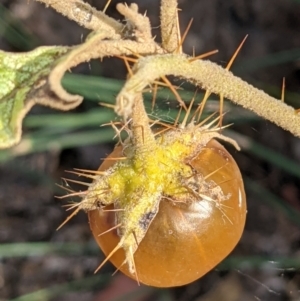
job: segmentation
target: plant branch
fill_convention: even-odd
[[[65,72],[78,64],[82,62],[88,61],[92,58],[87,57],[86,60],[83,57],[79,62],[77,59],[80,54],[85,54],[93,43],[101,41],[105,38],[109,37],[109,34],[106,32],[102,32],[100,33],[96,33],[90,36],[85,43],[78,46],[73,49],[68,53],[64,56],[62,58],[57,65],[53,69],[50,74],[48,80],[50,88],[58,97],[64,100],[69,101],[77,101],[82,100],[82,97],[78,95],[74,95],[70,94],[66,91],[64,89],[61,85],[61,80]]]
[[[108,17],[107,15],[102,12],[97,10],[88,4],[80,0],[70,0],[66,1],[54,0],[35,0],[41,2],[51,7],[61,14],[72,20],[76,22],[80,25],[90,30],[95,30],[93,31],[102,30],[112,33],[110,34],[120,34],[124,26],[120,23],[112,18]]]
[[[132,114],[132,120],[131,124],[132,134],[132,139],[134,139],[135,151],[137,154],[142,153],[144,149],[148,151],[155,146],[155,140],[154,135],[151,130],[149,125],[148,118],[144,105],[143,100],[142,93],[136,95],[136,100],[135,98]]]
[[[161,2],[160,13],[161,30],[162,40],[162,47],[168,52],[174,52],[177,48],[180,43],[180,38],[179,34],[178,21],[177,0],[162,0]]]
[[[131,107],[135,97],[136,93],[140,93],[143,89],[155,80],[165,75],[172,75],[183,78],[215,94],[222,94],[227,98],[236,103],[256,113],[266,119],[271,121],[289,131],[296,136],[300,137],[300,115],[296,113],[294,109],[281,101],[270,96],[235,76],[229,71],[209,61],[203,60],[192,61],[187,55],[164,54],[166,55],[160,55],[142,58],[139,61],[136,66],[135,74],[128,80],[119,94],[126,95],[129,107]],[[123,114],[118,103],[116,104],[116,112],[121,115]],[[127,110],[125,113],[129,114]]]
[[[125,17],[127,22],[127,26],[126,26],[130,33],[131,30],[133,35],[133,37],[139,42],[146,42],[153,41],[152,35],[151,32],[151,25],[148,17],[145,16],[138,13],[138,6],[135,4],[131,4],[128,8],[128,6],[121,3],[117,4],[117,6],[119,13],[121,14]]]
[[[183,54],[162,54],[166,51],[173,52],[178,48],[180,39],[177,16],[177,0],[161,0],[161,9],[162,48],[152,40],[150,23],[148,18],[139,14],[137,5],[133,4],[129,7],[123,4],[117,6],[118,10],[128,20],[125,27],[118,22],[108,17],[103,13],[96,10],[81,0],[58,1],[54,0],[36,0],[51,6],[62,14],[84,26],[95,31],[90,35],[85,43],[74,48],[60,60],[59,64],[54,68],[49,77],[49,85],[52,91],[64,101],[69,102],[79,102],[82,98],[78,95],[70,95],[62,88],[60,81],[65,71],[83,62],[87,62],[95,58],[101,58],[105,56],[142,55],[147,56],[140,59],[134,69],[134,74],[126,82],[117,99],[116,112],[126,119],[132,116],[133,109],[136,99],[140,99],[140,95],[146,87],[158,78],[170,75],[181,77],[213,93],[221,95],[271,121],[294,134],[300,138],[300,115],[291,107],[248,84],[225,69],[209,61],[196,60]],[[133,35],[127,37],[125,30]]]
[[[102,40],[109,37],[109,34],[104,32],[97,32],[90,37],[85,43],[75,47],[61,59],[59,63],[52,71],[49,76],[49,84],[53,92],[63,100],[72,102],[81,100],[83,98],[78,95],[72,95],[65,91],[61,85],[61,80],[65,72],[81,63],[90,61],[91,59],[102,58],[106,56],[118,56],[127,55],[127,56],[135,54],[146,55],[159,53],[163,53],[163,50],[153,41],[146,43],[139,43],[135,41],[127,40]]]

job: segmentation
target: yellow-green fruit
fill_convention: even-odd
[[[158,287],[180,286],[191,282],[201,277],[213,268],[227,256],[237,244],[243,232],[246,214],[246,201],[242,178],[238,166],[224,147],[215,140],[211,140],[199,152],[196,156],[188,160],[188,165],[195,178],[199,177],[199,186],[205,179],[206,186],[203,191],[210,190],[211,196],[207,198],[207,193],[195,200],[184,199],[169,195],[161,199],[158,212],[134,254],[136,275],[129,271],[128,266],[125,262],[125,253],[122,248],[118,250],[111,256],[110,261],[125,274],[145,284]],[[116,221],[115,212],[104,211],[113,208],[113,204],[103,210],[96,210],[88,211],[90,226],[96,241],[107,257],[121,240],[116,229],[103,235],[99,235],[115,226]],[[106,159],[99,170],[105,170],[115,163]],[[115,157],[120,156],[122,149],[118,146],[110,156]],[[213,197],[220,189],[225,197],[221,201]],[[202,188],[195,187],[199,193]]]

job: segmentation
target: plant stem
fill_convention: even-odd
[[[145,148],[148,151],[155,146],[155,139],[150,127],[147,114],[144,106],[142,94],[138,94],[134,102],[132,113],[132,121],[131,125],[132,133],[133,144],[135,145],[136,153],[141,153]]]
[[[212,62],[203,60],[192,61],[188,56],[176,54],[167,54],[141,58],[138,63],[136,73],[129,79],[128,79],[121,92],[126,94],[127,98],[130,100],[134,99],[134,93],[139,93],[150,83],[159,78],[166,75],[172,75],[183,78],[215,94],[222,94],[227,98],[236,103],[256,113],[266,119],[271,121],[289,131],[296,136],[300,137],[300,115],[296,113],[295,109],[276,99],[249,84],[225,69]]]
[[[103,30],[108,31],[112,33],[119,33],[122,31],[123,25],[114,19],[109,17],[102,12],[97,10],[91,6],[87,3],[80,0],[56,1],[58,0],[36,0],[36,1],[44,3],[54,9],[61,14],[90,30]]]
[[[172,52],[176,50],[179,44],[179,36],[178,19],[177,4],[177,0],[162,0],[161,2],[160,13],[161,31],[162,39],[162,46],[166,51],[171,53]]]

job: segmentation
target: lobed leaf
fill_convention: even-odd
[[[71,101],[61,100],[52,92],[49,86],[47,78],[51,71],[57,64],[62,57],[69,51],[69,47],[59,46],[51,47],[39,47],[32,51],[18,54],[0,51],[0,148],[7,148],[16,144],[20,141],[22,120],[26,114],[34,104],[41,104],[55,108],[67,110],[77,106],[82,99],[78,99]]]

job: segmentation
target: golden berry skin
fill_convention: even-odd
[[[181,200],[176,202],[176,197],[168,196],[160,201],[158,212],[134,254],[136,276],[128,271],[128,264],[124,264],[125,253],[122,248],[118,250],[111,256],[110,261],[125,274],[147,285],[159,287],[169,287],[185,285],[199,278],[211,270],[231,252],[238,242],[243,232],[246,215],[246,200],[242,178],[238,167],[235,161],[222,145],[215,140],[210,140],[188,164],[195,175],[202,179],[207,179],[207,190],[221,189],[226,198],[219,202],[206,197],[204,192],[202,197],[197,201]],[[110,229],[116,225],[115,212],[105,210],[115,208],[111,205],[103,210],[93,210],[88,212],[91,230],[98,244],[106,256],[110,254],[120,240],[117,230],[112,231],[100,236],[100,234]],[[105,160],[99,170],[105,170],[112,165],[113,161]],[[119,157],[122,150],[119,146],[110,156]]]

